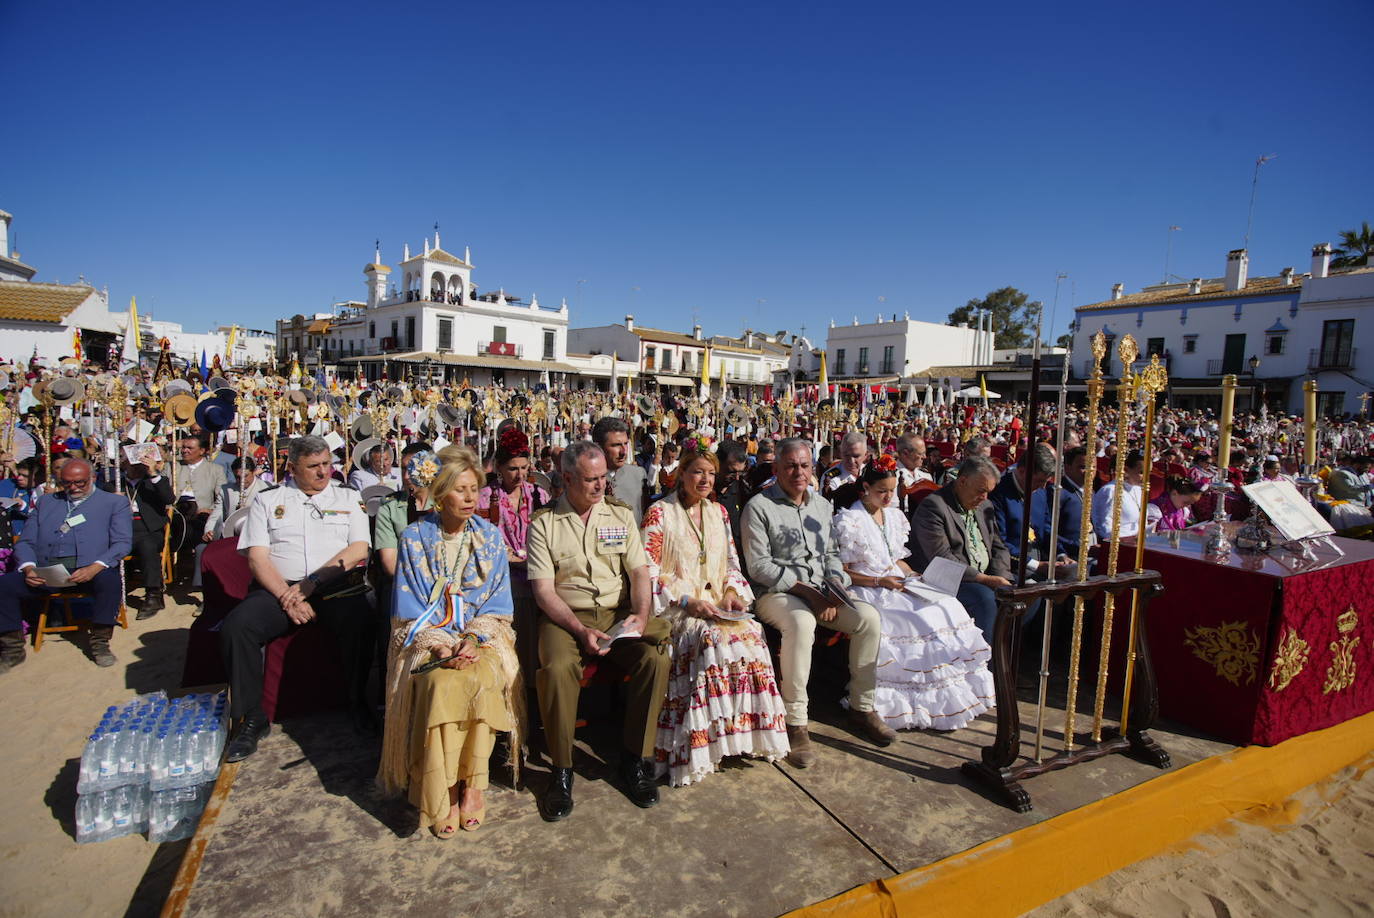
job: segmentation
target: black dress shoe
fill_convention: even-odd
[[[140,609],[136,616],[136,620],[145,620],[154,616],[165,608],[165,601],[162,593],[149,593],[144,600]]]
[[[572,795],[573,773],[572,769],[554,767],[552,771],[549,784],[539,802],[539,811],[544,821],[555,822],[564,819],[572,812],[574,804]]]
[[[255,753],[260,740],[270,733],[270,722],[264,713],[254,713],[245,716],[236,733],[230,740],[226,748],[225,759],[227,763],[239,762]]]
[[[659,802],[659,796],[653,760],[636,757],[623,758],[620,768],[621,776],[626,785],[629,798],[636,805],[642,808],[652,807]]]

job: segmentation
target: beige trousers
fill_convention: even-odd
[[[786,709],[786,723],[791,727],[808,723],[808,684],[816,626],[849,634],[849,701],[851,709],[862,712],[873,710],[876,685],[876,661],[881,633],[879,613],[871,604],[856,601],[854,612],[842,607],[831,622],[821,622],[802,599],[787,593],[768,593],[757,601],[755,611],[760,619],[778,630],[782,636],[780,660],[779,687]]]

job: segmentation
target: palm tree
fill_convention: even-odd
[[[1368,266],[1370,257],[1374,252],[1374,233],[1371,229],[1369,222],[1365,221],[1359,231],[1353,230],[1342,231],[1340,247],[1336,252],[1337,257],[1332,260],[1331,267],[1338,268]]]

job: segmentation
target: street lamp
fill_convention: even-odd
[[[1261,362],[1257,355],[1253,355],[1247,360],[1248,371],[1252,378],[1250,413],[1254,414],[1257,410],[1256,396],[1255,392],[1256,378],[1257,371]],[[1259,401],[1263,403],[1263,397]]]

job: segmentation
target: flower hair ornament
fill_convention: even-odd
[[[528,456],[530,452],[529,441],[525,433],[518,428],[512,425],[503,430],[498,437],[498,446],[501,451],[513,457],[522,456]]]
[[[873,464],[876,468],[885,472],[895,472],[897,469],[897,462],[894,456],[890,454],[883,454],[876,459]]]
[[[687,440],[683,445],[685,449],[699,453],[707,453],[711,452],[712,441],[708,436],[701,434]]]
[[[428,488],[433,482],[439,472],[440,466],[437,456],[431,451],[421,451],[414,454],[408,459],[405,467],[407,476],[412,485],[418,488]]]

